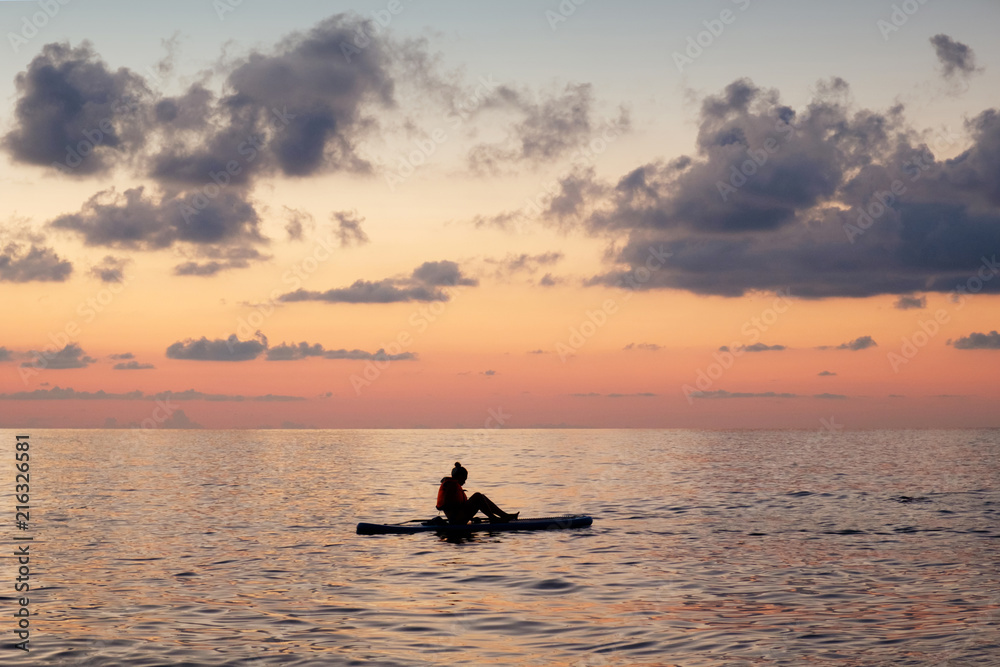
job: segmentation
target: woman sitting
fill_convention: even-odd
[[[468,477],[468,471],[457,461],[450,476],[442,479],[437,498],[437,509],[443,511],[452,525],[463,525],[469,522],[480,510],[493,522],[503,523],[512,521],[518,518],[519,513],[509,514],[504,512],[494,503],[484,495],[478,492],[467,498],[463,486]]]

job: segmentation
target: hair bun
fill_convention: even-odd
[[[455,463],[455,467],[458,468],[462,468],[461,463],[456,461]]]

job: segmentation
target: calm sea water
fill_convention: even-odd
[[[13,559],[2,559],[2,665],[339,665],[343,664],[602,665],[997,665],[1000,657],[1000,431],[761,432],[631,431],[41,431],[31,431],[32,634],[29,655],[6,648],[13,636]],[[366,537],[354,534],[357,521],[389,522],[431,516],[438,482],[458,459],[470,470],[469,491],[483,491],[507,510],[531,516],[586,512],[596,518],[593,528],[566,531],[484,534],[455,541],[428,534]],[[7,472],[2,492],[13,506],[13,431],[0,432]]]

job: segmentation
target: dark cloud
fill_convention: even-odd
[[[338,227],[336,233],[339,239],[341,247],[346,247],[352,245],[363,245],[369,243],[369,239],[366,233],[362,230],[361,224],[364,220],[364,218],[359,217],[355,211],[340,211],[331,214],[331,220],[337,222]]]
[[[838,349],[845,349],[853,351],[857,351],[867,349],[873,347],[877,347],[877,344],[872,337],[866,335],[840,345],[835,348]]]
[[[922,309],[926,308],[926,296],[900,295],[896,302],[894,303],[894,307],[901,310],[916,309]]]
[[[371,167],[357,152],[358,139],[373,128],[375,120],[365,111],[371,107],[388,108],[394,106],[394,93],[392,45],[378,35],[349,59],[345,58],[341,46],[353,43],[358,30],[374,32],[369,21],[342,14],[324,20],[308,31],[292,33],[270,50],[256,50],[232,64],[226,79],[226,96],[214,100],[196,84],[182,96],[161,100],[160,130],[175,141],[152,159],[152,173],[156,178],[188,186],[205,184],[209,173],[226,172],[226,165],[235,161],[242,169],[232,177],[236,183],[246,183],[256,174],[275,171],[291,176],[304,176],[323,171],[367,171]],[[194,128],[176,125],[178,118],[203,118]]]
[[[101,262],[90,269],[90,275],[106,283],[120,283],[124,281],[124,268],[131,260],[113,257],[109,255],[104,257]]]
[[[483,372],[480,374],[487,376],[493,376],[497,375],[497,371],[491,369]]]
[[[116,360],[129,360],[134,359],[134,354],[130,352],[125,353],[111,354],[109,358]]]
[[[220,339],[210,340],[205,337],[197,340],[191,339],[174,343],[167,348],[166,353],[167,358],[203,361],[246,361],[255,359],[262,353],[266,351],[268,346],[266,337],[258,331],[255,340],[240,341],[235,334],[224,340]]]
[[[824,370],[819,373],[818,372],[818,376],[835,376],[838,374],[837,373]]]
[[[1000,333],[994,330],[987,333],[971,333],[954,341],[948,342],[957,349],[969,350],[978,349],[1000,349]]]
[[[114,370],[138,370],[155,369],[154,365],[146,363],[141,363],[137,361],[129,361],[115,364],[113,367]]]
[[[545,350],[541,349],[534,349],[536,350],[532,350],[528,351],[528,354],[534,354],[532,355],[539,354],[545,354],[549,353]]]
[[[930,38],[930,42],[934,46],[937,57],[942,67],[942,73],[945,78],[950,78],[956,75],[967,76],[977,71],[975,63],[975,55],[972,49],[963,43],[956,41],[944,34],[938,34]]]
[[[393,303],[415,301],[427,302],[436,301],[449,301],[450,295],[441,287],[470,286],[478,285],[478,280],[464,276],[457,263],[448,261],[426,262],[414,270],[409,278],[394,278],[372,281],[359,280],[348,287],[331,289],[324,292],[309,291],[302,289],[281,296],[280,300],[285,302],[306,301],[323,301],[331,303]]]
[[[256,243],[265,241],[259,230],[260,219],[254,207],[234,191],[222,190],[213,199],[200,195],[165,195],[159,198],[147,195],[141,186],[119,194],[113,188],[97,193],[86,202],[78,213],[60,216],[49,223],[52,228],[74,231],[82,235],[87,245],[145,249],[156,249],[168,247],[178,241],[198,245],[226,243]]]
[[[48,369],[52,370],[84,368],[97,360],[85,354],[82,348],[73,342],[58,350],[32,351],[28,354],[34,358],[21,364],[24,368]]]
[[[791,286],[801,298],[853,297],[954,291],[986,264],[997,275],[995,256],[1000,250],[1000,111],[990,109],[967,121],[968,147],[955,158],[940,161],[924,144],[921,133],[907,124],[901,104],[882,112],[853,108],[846,83],[836,78],[820,86],[812,101],[798,111],[782,104],[777,92],[762,90],[746,80],[737,81],[702,105],[696,155],[667,162],[662,160],[640,165],[609,185],[592,174],[567,176],[539,217],[561,227],[571,223],[590,234],[614,239],[612,258],[620,267],[591,278],[586,284],[618,286],[638,272],[649,272],[635,289],[679,289],[701,294],[740,296],[752,290],[773,291]],[[983,292],[1000,293],[1000,279],[984,282]],[[669,258],[647,270],[653,253]]]
[[[357,349],[351,350],[344,349],[328,350],[321,344],[309,344],[305,341],[297,344],[289,344],[283,343],[268,349],[266,358],[270,361],[290,361],[313,357],[329,359],[362,360],[390,361],[413,360],[417,358],[416,354],[408,352],[396,354],[387,354],[384,349],[380,349],[373,353]]]
[[[5,347],[0,347],[0,362],[4,362],[12,360],[13,356],[11,351]]]
[[[0,251],[0,282],[10,282],[21,283],[35,281],[42,281],[61,282],[66,280],[72,272],[73,268],[70,262],[62,259],[51,248],[30,244],[27,248],[22,243],[15,241],[6,244]]]
[[[136,113],[138,99],[148,92],[144,79],[126,68],[110,71],[88,42],[74,48],[67,43],[46,44],[25,70],[16,76],[17,100],[15,108],[15,126],[0,142],[14,160],[24,163],[48,166],[56,165],[65,173],[85,175],[106,172],[119,160],[128,158],[146,141],[140,114]]]

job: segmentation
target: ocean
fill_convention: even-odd
[[[49,430],[1,431],[9,518],[0,584],[2,665],[543,665],[1000,665],[1000,430],[822,432],[638,430],[497,430],[219,431]],[[457,460],[470,471],[467,486],[523,517],[583,513],[595,517],[592,528],[445,538],[436,534],[356,536],[357,522],[394,522],[433,516],[437,485]],[[15,436],[30,435],[30,521],[25,531],[14,527]],[[15,593],[16,545],[30,544],[30,593]],[[29,596],[29,653],[14,649],[21,595]]]

